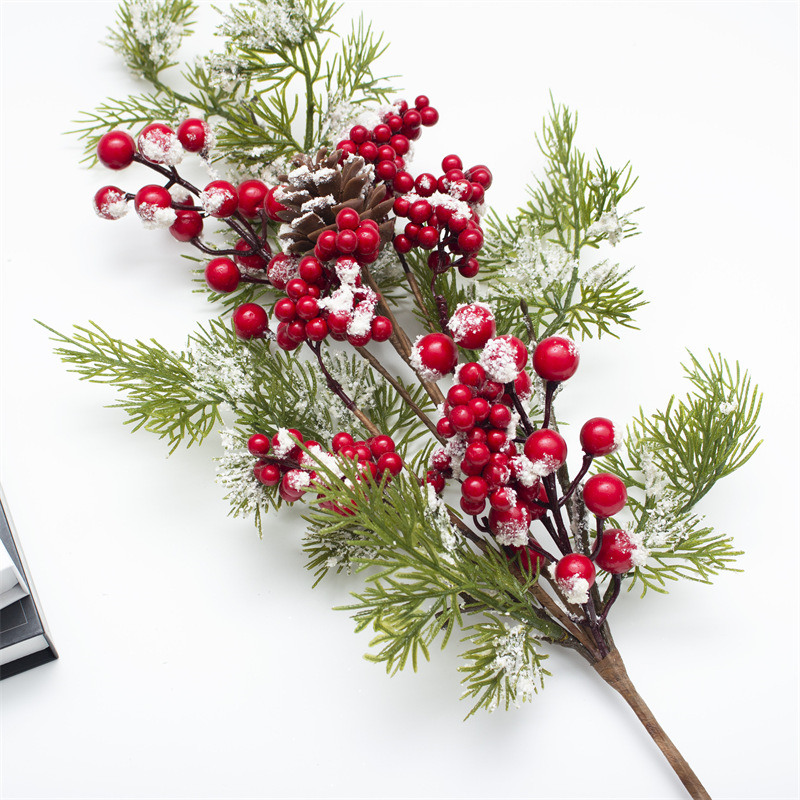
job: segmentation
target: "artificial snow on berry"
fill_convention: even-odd
[[[531,463],[531,469],[536,475],[543,477],[551,474],[558,470],[565,462],[567,457],[567,446],[565,441],[559,433],[550,429],[540,429],[532,433],[527,439],[524,446],[524,455]]]
[[[97,215],[104,219],[113,220],[118,219],[125,215],[128,211],[128,201],[125,192],[114,186],[105,186],[97,191],[94,198],[94,205]]]
[[[200,195],[200,203],[207,213],[217,218],[225,218],[234,214],[238,207],[238,196],[236,188],[229,182],[222,180],[216,180],[208,184]]]
[[[522,546],[527,544],[531,519],[528,509],[523,504],[518,504],[503,512],[492,507],[488,517],[489,527],[499,543],[503,545],[514,546]]]
[[[161,186],[155,185],[146,185],[137,192],[134,201],[134,208],[147,229],[168,228],[175,222],[177,216],[175,210],[171,208],[172,198],[168,190]]]
[[[629,571],[635,566],[643,566],[646,561],[648,553],[641,543],[641,537],[620,529],[607,529],[603,532],[601,545],[595,557],[596,565],[611,574],[619,574]]]
[[[184,149],[175,132],[168,126],[157,121],[145,127],[140,134],[137,141],[139,151],[144,158],[152,163],[175,166],[183,159]]]
[[[553,575],[567,602],[580,605],[588,602],[590,589],[595,581],[596,572],[593,564],[585,555],[573,553],[563,557],[552,567]]]
[[[479,362],[490,379],[501,384],[513,382],[526,365],[528,357],[528,350],[524,343],[516,337],[509,335],[504,335],[489,340],[484,347]]]
[[[177,132],[177,137],[184,149],[189,152],[201,152],[206,146],[208,135],[208,126],[202,119],[194,118],[188,118],[179,125]]]
[[[448,323],[448,327],[456,343],[465,349],[478,350],[484,347],[488,341],[496,335],[496,325],[494,315],[490,307],[483,303],[475,302],[457,306]]]

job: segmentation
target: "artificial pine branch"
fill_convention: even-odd
[[[580,430],[584,461],[571,478],[556,413],[559,392],[577,368],[580,356],[568,336],[619,336],[644,302],[627,269],[593,253],[639,233],[630,211],[621,208],[637,181],[629,164],[617,169],[575,147],[577,115],[554,101],[537,140],[545,160],[544,174],[533,182],[529,203],[512,217],[481,219],[492,175],[483,164],[466,169],[457,155],[444,158],[441,176],[410,173],[410,143],[439,118],[426,96],[380,108],[392,91],[375,66],[387,45],[362,19],[336,43],[335,6],[327,0],[244,0],[221,17],[222,51],[184,70],[193,93],[175,92],[162,76],[190,25],[191,3],[124,0],[113,42],[132,71],[151,83],[156,92],[107,103],[85,116],[78,131],[106,165],[119,170],[135,161],[153,170],[160,184],[135,193],[104,186],[95,207],[105,219],[119,219],[130,203],[149,228],[161,226],[209,257],[200,261],[211,300],[233,315],[192,333],[186,350],[172,353],[154,342],[126,344],[95,328],[81,328],[71,337],[53,331],[61,357],[85,379],[112,384],[126,394],[120,405],[135,423],[168,439],[171,447],[203,440],[213,428],[225,425],[218,476],[234,514],[261,518],[303,498],[310,503],[304,547],[316,584],[332,570],[354,572],[364,583],[347,606],[358,630],[374,630],[369,657],[394,673],[462,635],[465,696],[476,701],[469,713],[528,701],[543,684],[545,647],[563,647],[579,653],[629,703],[694,798],[708,795],[631,684],[608,624],[624,584],[662,591],[667,581],[687,578],[704,582],[736,562],[732,542],[704,524],[694,508],[718,480],[744,465],[755,452],[760,395],[747,373],[714,353],[706,365],[690,354],[686,371],[693,393],[652,415],[634,418],[621,451],[611,421],[592,418]],[[203,189],[183,180],[176,166],[185,151],[197,153],[239,184],[219,179]],[[149,111],[172,120],[184,107],[206,119],[185,119],[176,131],[151,123],[134,139],[109,127],[147,122]],[[405,328],[408,305],[426,333],[414,340]],[[164,29],[172,36],[160,51],[152,32]],[[386,362],[391,348],[405,374]]]

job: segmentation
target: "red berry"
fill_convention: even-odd
[[[477,423],[480,423],[484,421],[489,417],[490,409],[489,403],[483,397],[475,397],[468,402],[468,406],[474,415]]]
[[[449,419],[446,417],[441,417],[436,424],[437,433],[443,438],[451,438],[456,435],[456,430]]]
[[[608,518],[619,512],[625,506],[627,499],[627,492],[624,482],[618,477],[609,473],[598,473],[590,478],[583,487],[583,499],[588,510],[599,517]]]
[[[532,382],[528,372],[522,370],[514,382],[514,387],[517,397],[522,400],[526,400],[530,398],[532,394]]]
[[[475,425],[475,418],[473,413],[467,405],[460,405],[453,408],[450,412],[449,419],[456,431],[463,432],[469,431]]]
[[[451,170],[463,170],[463,163],[460,157],[454,154],[452,154],[444,157],[441,164],[443,173],[446,173]]]
[[[94,198],[94,205],[96,213],[103,219],[113,220],[120,218],[126,214],[128,210],[128,203],[125,192],[114,186],[105,186],[97,191]]]
[[[418,194],[422,197],[427,197],[432,195],[438,188],[436,179],[431,173],[422,173],[415,179],[415,187]]]
[[[458,355],[455,343],[449,336],[441,333],[431,333],[420,338],[413,347],[411,358],[411,365],[427,380],[437,380],[454,369],[457,363]]]
[[[513,507],[514,503],[513,499],[514,497],[513,490],[504,487],[500,487],[492,491],[489,497],[489,501],[492,508],[498,511],[508,511]]]
[[[340,162],[350,155],[357,153],[358,149],[357,144],[348,138],[337,143],[336,150],[341,151],[342,155],[340,159]]]
[[[339,253],[344,254],[349,254],[355,251],[358,241],[355,231],[347,229],[339,232],[336,238],[336,247]]]
[[[480,184],[485,189],[491,188],[492,180],[492,172],[484,165],[477,165],[467,170],[465,174],[469,180]]]
[[[286,283],[286,292],[289,298],[296,301],[305,296],[308,295],[308,286],[306,282],[300,278],[294,278]]]
[[[483,443],[477,442],[468,445],[465,452],[465,460],[476,466],[483,467],[488,463],[491,455],[489,448]]]
[[[473,397],[472,389],[463,384],[456,384],[448,390],[447,397],[448,402],[453,406],[467,404]]]
[[[464,263],[459,264],[458,270],[461,275],[466,278],[472,278],[476,276],[480,269],[480,265],[477,259],[473,257],[468,257]]]
[[[616,450],[618,446],[614,425],[608,418],[596,417],[585,422],[580,432],[580,440],[582,447],[587,454],[596,457],[608,455]]]
[[[429,219],[432,213],[432,208],[430,204],[427,200],[420,200],[413,203],[409,206],[407,215],[411,222],[421,225]]]
[[[472,501],[462,496],[460,500],[460,506],[465,513],[474,516],[476,516],[483,513],[486,506],[485,500]]]
[[[388,470],[393,476],[397,476],[402,470],[403,464],[402,459],[396,452],[386,452],[378,458],[377,465],[378,471],[382,474]]]
[[[414,245],[409,237],[404,234],[397,234],[393,240],[393,246],[398,253],[404,254],[410,252]]]
[[[429,250],[435,248],[439,241],[439,232],[435,227],[429,226],[425,226],[420,231],[418,237],[418,242],[421,247]]]
[[[254,303],[248,303],[236,308],[233,314],[233,322],[235,331],[238,336],[243,339],[259,338],[263,336],[268,327],[268,318],[267,313],[261,306]]]
[[[435,125],[439,119],[439,114],[437,110],[430,106],[425,106],[420,112],[421,124],[427,127]]]
[[[356,232],[357,239],[356,252],[359,255],[365,255],[376,251],[380,245],[380,234],[371,227],[362,225]]]
[[[168,190],[163,187],[156,185],[146,185],[139,190],[136,194],[134,202],[136,211],[141,215],[146,209],[146,207],[154,207],[160,209],[170,208],[172,203],[172,198]]]
[[[307,336],[305,328],[305,323],[300,320],[295,320],[287,324],[286,331],[287,336],[296,342],[300,343],[306,340]]]
[[[208,285],[212,290],[221,293],[229,293],[234,291],[238,287],[241,276],[239,269],[235,263],[229,258],[220,257],[211,260],[207,265],[205,269],[205,278]]]
[[[284,290],[289,280],[296,275],[295,268],[295,262],[291,257],[282,253],[278,253],[269,262],[267,270],[267,275],[270,282],[274,287],[280,290]]]
[[[489,422],[494,428],[505,429],[510,425],[512,419],[512,415],[508,407],[502,404],[496,404],[491,407],[489,413]]]
[[[253,179],[254,180],[247,180],[240,184],[237,191],[239,211],[247,217],[256,217],[262,208],[269,188],[262,181]]]
[[[319,307],[316,299],[307,295],[297,300],[296,307],[297,316],[301,319],[307,321],[311,320],[317,317],[319,313]]]
[[[229,182],[222,180],[217,180],[209,183],[205,188],[200,197],[203,206],[207,213],[217,218],[227,218],[234,214],[238,207],[238,196],[236,188]]]
[[[296,306],[293,300],[287,297],[277,300],[273,309],[273,314],[280,322],[290,322],[296,318]]]
[[[576,580],[584,580],[588,585],[586,590],[594,584],[596,572],[593,564],[585,555],[573,553],[565,556],[558,561],[555,568],[555,578],[560,587],[568,593],[574,591]],[[573,598],[582,602],[587,602],[582,598]]]
[[[136,146],[133,139],[128,133],[121,131],[111,131],[100,138],[97,147],[97,158],[105,166],[111,169],[118,170],[128,167],[133,161],[136,150]]]
[[[531,434],[526,441],[524,447],[525,457],[535,464],[539,474],[548,475],[554,472],[565,463],[567,456],[567,444],[561,435],[555,431],[548,429],[541,429]]]
[[[407,193],[412,191],[415,187],[415,182],[413,177],[408,172],[400,171],[394,176],[393,185],[396,192],[403,193]]]
[[[476,350],[483,348],[487,341],[495,336],[496,330],[494,315],[489,307],[481,303],[471,303],[458,306],[452,315],[448,323],[448,328],[451,332],[456,343],[463,348]]]
[[[527,348],[523,342],[516,337],[509,335],[504,335],[489,340],[484,347],[480,361],[492,381],[502,384],[514,381],[525,366],[528,356]],[[502,395],[503,389],[501,385],[498,396]]]
[[[286,351],[291,351],[297,349],[302,342],[290,336],[288,332],[288,323],[283,322],[278,325],[276,336],[276,344],[282,349]]]
[[[273,487],[279,484],[281,480],[281,472],[279,467],[274,464],[265,464],[259,465],[254,469],[255,476],[264,486]]]
[[[518,504],[506,511],[502,511],[492,508],[488,518],[489,526],[492,532],[501,544],[512,546],[524,546],[528,540],[531,517],[529,512],[523,504]]]
[[[248,441],[248,449],[251,454],[257,457],[261,457],[265,456],[269,453],[271,445],[270,438],[264,434],[260,433],[256,433],[251,436]]]
[[[387,453],[395,452],[395,444],[391,437],[387,435],[378,435],[369,440],[369,446],[372,454],[375,458],[379,458],[383,455]]]
[[[448,188],[449,193],[456,199],[465,202],[469,202],[472,198],[472,191],[470,182],[464,179],[459,180],[449,181],[450,184]]]
[[[300,262],[298,268],[299,276],[308,284],[316,283],[322,277],[323,271],[322,265],[318,259],[313,256],[306,256]]]
[[[282,221],[279,214],[288,210],[281,204],[276,198],[276,194],[278,190],[282,190],[282,186],[276,186],[268,189],[264,202],[264,209],[268,217],[273,221],[278,222]]]
[[[199,213],[193,210],[179,209],[176,212],[176,219],[170,228],[171,235],[179,241],[187,242],[199,236],[203,229],[203,220]]]
[[[393,332],[393,327],[391,321],[387,318],[383,316],[376,316],[371,323],[371,327],[372,339],[377,342],[383,342],[388,340],[391,336]]]
[[[339,453],[342,448],[346,446],[352,446],[354,442],[352,435],[346,432],[339,432],[332,437],[331,446],[334,453]]]
[[[405,127],[412,128],[418,128],[422,123],[422,119],[419,112],[415,110],[409,110],[403,114],[403,122]]]
[[[470,362],[460,367],[457,373],[457,379],[461,383],[476,389],[480,389],[484,384],[486,380],[486,374],[484,369],[476,362]]]
[[[364,125],[357,125],[350,129],[350,140],[357,145],[360,145],[368,141],[369,137],[369,131]]]
[[[184,154],[182,145],[174,131],[165,124],[157,122],[148,125],[143,129],[138,138],[137,143],[138,150],[147,161],[158,164],[174,165],[180,162]]]
[[[501,430],[494,429],[487,432],[487,445],[492,452],[499,452],[506,446],[508,439],[506,432]]]
[[[208,129],[207,125],[202,119],[194,118],[189,118],[181,122],[177,130],[177,137],[184,149],[190,152],[200,152],[205,148],[206,144]]]
[[[312,341],[321,341],[325,339],[329,332],[328,326],[325,320],[319,317],[307,321],[305,329],[307,337]]]
[[[337,227],[341,230],[355,230],[359,227],[360,221],[360,216],[358,212],[351,208],[342,208],[337,214],[335,220]]]
[[[629,571],[633,566],[633,554],[637,548],[626,531],[619,529],[606,529],[603,533],[601,545],[594,560],[597,566],[612,574],[619,574]]]
[[[541,341],[536,347],[533,354],[533,366],[538,375],[545,380],[554,381],[564,381],[571,377],[578,368],[579,360],[579,354],[574,342],[564,337],[552,336]]]
[[[233,257],[239,265],[253,270],[263,270],[267,267],[268,262],[262,255],[257,252],[253,252],[253,246],[245,240],[240,238],[236,243],[234,247],[240,253]]]
[[[471,501],[476,502],[485,500],[488,494],[488,484],[483,478],[476,476],[472,476],[465,479],[462,484],[461,491],[464,497]]]
[[[358,154],[367,161],[371,162],[376,160],[378,155],[378,147],[372,141],[367,141],[359,146],[358,150]]]
[[[429,470],[426,474],[426,483],[431,485],[436,493],[439,494],[445,489],[445,479],[441,472],[434,470]]]
[[[458,237],[458,247],[463,253],[470,254],[477,252],[481,249],[484,239],[482,232],[476,228],[467,229],[460,233]]]
[[[387,160],[382,160],[377,163],[375,169],[375,174],[378,180],[385,181],[389,181],[393,179],[397,173],[397,166],[393,161]]]

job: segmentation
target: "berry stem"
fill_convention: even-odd
[[[548,532],[551,538],[563,555],[567,555],[572,552],[570,548],[564,544],[555,528],[553,524],[547,516],[542,516],[540,521]]]
[[[328,389],[339,398],[350,412],[354,414],[364,427],[369,431],[372,436],[377,436],[382,433],[367,416],[356,406],[354,402],[345,392],[342,386],[331,374],[326,367],[323,360],[321,352],[321,343],[312,344],[309,342],[305,343],[316,356],[320,369],[324,375]]]
[[[525,324],[528,337],[526,344],[530,344],[535,341],[535,332],[533,322],[530,316],[528,304],[524,299],[520,299],[520,309],[522,313]]]
[[[610,587],[609,586],[610,596],[608,591],[604,600],[603,610],[597,621],[600,626],[604,625],[610,609],[619,596],[621,588],[621,575],[612,575],[612,583]]]
[[[444,439],[439,435],[435,425],[430,419],[413,400],[401,383],[386,370],[377,358],[364,347],[355,347],[356,351],[380,374],[384,377],[387,381],[403,399],[416,415],[426,426],[440,443],[444,444]]]
[[[533,540],[533,537],[529,537],[528,544],[527,546],[535,552],[549,560],[549,561],[554,562],[558,560],[554,557],[537,542]]]
[[[516,392],[514,381],[512,381],[504,385],[506,391],[511,398],[515,408],[520,417],[520,421],[526,434],[526,438],[534,432],[534,428]]]
[[[570,543],[569,534],[565,526],[561,511],[556,488],[554,475],[547,475],[543,480],[551,511],[558,533],[559,540],[556,542],[564,555],[573,552]]]
[[[431,329],[436,327],[425,306],[419,285],[403,254],[398,252],[397,254],[416,302]]]
[[[588,556],[591,561],[595,560],[602,544],[605,520],[601,517],[596,517],[596,537],[594,546]]]
[[[583,458],[583,462],[581,468],[573,481],[569,485],[559,502],[562,506],[571,498],[578,486],[590,467],[594,457],[586,453]]]
[[[198,249],[207,254],[215,256],[230,255],[234,256],[247,255],[247,253],[234,249],[216,249],[206,246],[197,236],[188,242]],[[270,283],[267,281],[258,281],[254,280],[250,282],[257,282]]]
[[[547,381],[545,387],[545,401],[544,414],[542,426],[544,429],[549,427],[551,415],[553,398],[555,391],[559,383],[555,381]]]
[[[692,769],[662,728],[647,705],[637,691],[629,677],[618,650],[615,648],[593,666],[599,676],[624,698],[666,758],[693,800],[710,800],[710,796]]]

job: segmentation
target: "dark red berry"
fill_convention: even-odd
[[[254,303],[247,303],[237,308],[233,314],[233,323],[236,334],[243,339],[259,338],[263,336],[267,329],[268,325],[268,317],[266,312],[261,306]]]
[[[617,449],[616,431],[612,422],[608,418],[596,417],[587,421],[582,427],[580,434],[580,440],[583,450],[589,455],[596,457],[607,455]]]
[[[553,336],[540,341],[533,353],[533,366],[538,375],[544,380],[561,382],[573,376],[579,365],[579,354],[574,342],[565,337]]]
[[[524,446],[524,456],[537,465],[539,474],[546,475],[553,474],[567,459],[567,446],[565,440],[558,432],[548,429],[541,429],[532,433],[527,439]]]
[[[105,166],[111,169],[118,170],[128,167],[133,161],[136,150],[134,139],[127,133],[122,131],[111,131],[100,138],[97,147],[97,158]]]
[[[176,212],[176,219],[170,228],[170,232],[177,241],[188,242],[200,235],[203,229],[203,220],[199,213],[193,210],[179,209]]]
[[[181,122],[177,130],[177,137],[184,149],[190,152],[201,152],[206,146],[208,128],[206,124],[202,119],[194,118],[189,118]]]
[[[253,179],[247,180],[240,184],[237,190],[238,197],[239,211],[247,217],[256,217],[262,208],[269,188],[261,181]]]
[[[212,290],[221,293],[229,293],[235,291],[239,284],[241,276],[239,269],[235,263],[229,258],[221,257],[210,260],[205,269],[205,278],[207,283]]]
[[[588,510],[599,517],[608,518],[619,512],[625,506],[627,499],[627,492],[624,482],[618,477],[609,473],[600,473],[589,478],[583,489],[583,500]]]

